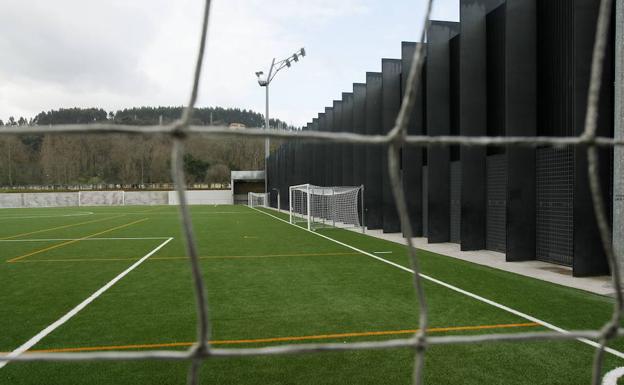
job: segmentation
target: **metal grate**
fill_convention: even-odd
[[[563,149],[539,148],[536,154],[536,196],[537,200],[536,227],[536,256],[539,260],[571,266],[573,259],[573,196],[574,186],[574,150],[570,148]]]
[[[506,154],[493,155],[488,156],[486,162],[487,197],[486,220],[486,249],[506,253],[506,215],[507,171]]]
[[[0,354],[0,364],[15,361],[50,361],[173,360],[190,362],[188,384],[198,384],[202,361],[223,357],[257,356],[381,349],[409,348],[415,350],[414,385],[422,384],[425,352],[434,345],[467,344],[543,340],[580,340],[597,348],[593,368],[592,384],[599,384],[607,344],[624,332],[619,326],[624,306],[620,270],[620,259],[614,256],[609,225],[597,172],[598,166],[597,146],[624,146],[623,140],[596,136],[597,115],[606,45],[613,0],[601,0],[594,46],[584,134],[577,137],[526,137],[406,136],[406,127],[413,108],[423,66],[423,44],[417,47],[409,73],[405,94],[394,127],[388,134],[367,136],[353,133],[338,133],[303,131],[286,131],[256,128],[234,129],[227,127],[190,126],[191,118],[196,100],[203,60],[210,10],[210,0],[206,0],[198,54],[189,101],[180,119],[172,124],[160,126],[134,126],[107,124],[5,127],[0,129],[0,135],[14,134],[97,133],[130,133],[148,135],[158,133],[168,134],[173,138],[172,153],[172,173],[180,203],[179,207],[184,238],[191,268],[197,308],[197,343],[188,350],[117,351],[78,353],[40,353],[22,354],[27,348]],[[418,300],[419,316],[419,329],[411,338],[352,343],[297,344],[257,348],[222,349],[210,347],[209,340],[211,327],[205,288],[184,189],[185,181],[182,158],[184,141],[197,132],[214,136],[248,136],[321,141],[328,143],[347,143],[386,146],[388,150],[388,169],[401,224],[405,235],[415,293]],[[545,323],[550,332],[528,333],[427,336],[429,312],[422,279],[433,279],[420,274],[419,259],[414,247],[405,197],[400,178],[400,147],[408,145],[436,146],[460,145],[465,146],[540,146],[561,147],[565,145],[582,146],[587,150],[589,179],[596,218],[604,248],[611,267],[612,277],[616,291],[612,317],[600,330],[566,331]],[[420,41],[426,41],[425,32],[428,28],[432,1],[428,0]]]
[[[455,243],[461,243],[461,161],[453,161],[450,165],[450,242]]]

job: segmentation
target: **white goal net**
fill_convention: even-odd
[[[294,224],[301,224],[312,230],[327,227],[347,228],[351,227],[360,228],[364,233],[363,212],[363,186],[333,186],[325,187],[306,184],[289,187],[289,202],[290,222]]]
[[[268,205],[268,194],[266,193],[257,193],[249,192],[248,195],[248,203],[249,207],[267,207]]]

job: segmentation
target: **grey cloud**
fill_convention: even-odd
[[[2,6],[3,21],[0,25],[0,52],[4,53],[5,60],[0,61],[0,71],[9,81],[16,82],[23,80],[62,84],[67,87],[92,90],[115,89],[145,86],[145,80],[138,69],[140,51],[136,47],[144,44],[156,25],[137,9],[123,5],[118,2],[111,7],[111,3],[86,1],[22,2],[10,0]]]

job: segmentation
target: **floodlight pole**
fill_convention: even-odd
[[[265,129],[270,129],[269,106],[269,87],[272,73],[275,63],[275,58],[273,58],[269,73],[265,87],[265,91],[266,96],[265,101]],[[265,192],[268,192],[268,160],[270,153],[270,138],[266,137],[265,140],[265,150],[264,169],[265,173],[264,176],[265,188]]]
[[[276,59],[273,58],[266,80],[262,78],[263,72],[256,72],[256,77],[257,75],[259,85],[266,88],[265,93],[266,93],[265,106],[265,130],[270,128],[269,124],[270,120],[269,113],[269,87],[271,82],[279,71],[286,67],[290,67],[293,62],[298,62],[298,60],[306,55],[306,49],[302,48],[286,59],[281,60],[276,63]],[[268,170],[267,168],[270,151],[270,140],[267,136],[265,140],[265,155],[264,168],[265,174],[264,178],[265,184],[265,193],[269,193],[268,186]]]

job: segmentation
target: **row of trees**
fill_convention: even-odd
[[[39,113],[33,118],[28,119],[21,117],[17,120],[12,116],[4,123],[0,118],[0,126],[72,124],[107,123],[135,125],[148,125],[167,124],[173,122],[181,116],[184,107],[136,107],[133,108],[107,112],[103,109],[93,108],[73,108],[54,110]],[[264,127],[264,116],[251,110],[242,109],[227,109],[219,107],[207,107],[203,108],[195,108],[192,117],[192,125],[228,125],[232,123],[241,123],[248,127]],[[293,127],[278,119],[270,119],[270,126],[293,129]]]
[[[43,134],[39,135],[0,135],[0,186],[96,184],[128,184],[171,183],[170,168],[171,140],[165,135],[142,136],[117,134],[59,135]],[[264,140],[249,138],[211,138],[199,136],[187,141],[184,162],[188,183],[228,183],[230,170],[257,169],[263,168]],[[107,122],[117,124],[153,125],[170,123],[180,116],[183,107],[141,107],[111,112],[95,108],[85,109],[75,108],[42,112],[30,120],[23,118],[16,120],[12,118],[5,124],[18,126]],[[241,123],[253,127],[262,126],[263,115],[250,111],[235,109],[211,108],[196,109],[193,115],[194,124],[220,124]],[[279,125],[284,123],[277,120],[271,124]]]

